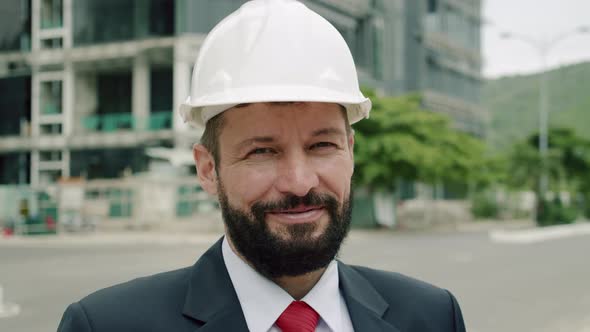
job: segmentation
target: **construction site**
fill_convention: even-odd
[[[0,12],[5,28],[0,34],[0,226],[17,233],[53,232],[102,228],[139,228],[178,221],[201,223],[197,229],[219,227],[218,222],[196,216],[216,215],[217,203],[203,192],[196,179],[191,147],[199,139],[201,132],[184,124],[175,110],[188,97],[193,64],[205,36],[220,19],[243,4],[242,0],[19,0],[0,3]],[[389,96],[419,90],[424,97],[424,106],[434,111],[449,114],[457,128],[481,137],[485,136],[486,113],[479,105],[481,81],[480,0],[427,1],[311,0],[304,3],[333,23],[349,44],[357,65],[361,84]]]

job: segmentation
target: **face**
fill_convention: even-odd
[[[348,230],[350,221],[350,188],[353,169],[353,135],[348,135],[344,116],[339,105],[324,103],[257,103],[224,111],[224,124],[219,139],[219,165],[215,165],[213,157],[200,145],[195,146],[195,157],[201,184],[209,193],[218,195],[228,235],[235,249],[260,272],[270,277],[289,275],[298,275],[316,270],[328,264],[335,256]]]

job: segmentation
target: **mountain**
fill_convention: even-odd
[[[535,132],[538,132],[539,106],[539,82],[540,74],[503,77],[489,80],[484,85],[482,96],[483,105],[489,112],[490,116],[489,141],[494,149],[503,149]],[[584,137],[590,138],[590,62],[586,62],[562,67],[548,71],[549,109],[549,127],[569,127],[574,129],[576,133]]]

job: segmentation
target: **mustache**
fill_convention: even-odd
[[[304,196],[299,196],[291,194],[288,194],[279,200],[266,202],[257,202],[252,205],[251,211],[254,216],[261,219],[264,218],[264,214],[269,211],[292,209],[302,205],[307,206],[325,206],[329,211],[338,208],[338,199],[329,194],[321,193],[310,191]]]

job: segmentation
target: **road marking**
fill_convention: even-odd
[[[3,297],[3,288],[0,284],[0,319],[5,318],[12,317],[18,315],[20,312],[20,308],[17,304],[9,303],[5,303]]]
[[[514,230],[510,231],[504,230],[489,231],[489,237],[493,242],[504,243],[527,244],[540,242],[582,235],[590,235],[590,223],[575,223],[577,224],[553,226],[523,230]]]

